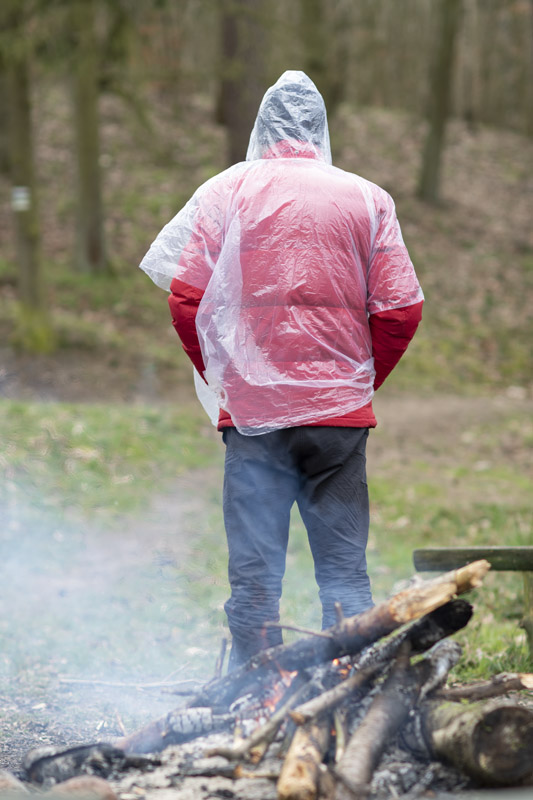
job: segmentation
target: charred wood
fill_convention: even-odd
[[[462,649],[458,642],[451,640],[444,640],[433,647],[428,653],[426,657],[429,672],[421,688],[419,699],[421,701],[446,682],[449,672],[458,662],[462,654]]]
[[[118,772],[133,768],[141,768],[158,764],[158,760],[142,756],[135,756],[125,755],[123,750],[106,743],[95,743],[67,748],[59,748],[50,746],[38,748],[27,753],[23,761],[23,770],[28,781],[41,785],[53,785],[81,775],[93,775],[104,778],[108,777],[114,772]]]
[[[339,787],[338,800],[342,800],[351,794],[360,797],[366,796],[372,775],[384,751],[390,737],[398,732],[426,686],[432,687],[436,681],[440,682],[445,679],[449,669],[457,663],[460,653],[460,647],[454,642],[444,641],[437,643],[423,660],[413,665],[409,663],[410,645],[406,640],[402,645],[395,664],[381,691],[376,695],[366,715],[351,737],[344,754],[337,767],[336,772],[344,787]]]
[[[366,797],[373,772],[379,761],[385,748],[388,738],[400,728],[417,699],[422,684],[430,671],[424,673],[420,667],[416,670],[410,669],[408,645],[404,645],[404,649],[399,655],[390,676],[386,681],[381,692],[377,694],[368,712],[351,737],[342,758],[335,769],[335,774],[340,781],[335,800],[347,800],[356,797]]]
[[[212,708],[195,708],[175,709],[159,719],[152,722],[128,736],[115,741],[115,746],[119,748],[126,753],[146,753],[159,752],[169,745],[183,743],[204,734],[214,731],[232,727],[235,721],[234,715],[226,714],[215,714]]]

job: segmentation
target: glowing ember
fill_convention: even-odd
[[[278,667],[280,676],[280,680],[273,686],[268,695],[263,701],[263,705],[270,713],[274,712],[278,704],[283,697],[285,691],[291,684],[294,678],[299,673],[296,671],[288,671]]]

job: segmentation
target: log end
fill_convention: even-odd
[[[481,778],[494,777],[501,785],[533,784],[533,764],[531,756],[533,752],[533,713],[530,709],[514,706],[503,706],[488,713],[475,729],[475,750],[478,755]]]

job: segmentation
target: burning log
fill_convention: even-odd
[[[291,708],[301,699],[302,695],[307,688],[306,683],[297,689],[280,708],[276,710],[265,724],[255,730],[248,738],[243,740],[229,748],[220,747],[214,748],[209,751],[208,755],[219,755],[223,756],[229,760],[234,760],[245,757],[255,749],[266,743],[268,745],[272,741]]]
[[[330,739],[331,723],[328,716],[298,728],[293,738],[288,752],[285,758],[277,786],[279,800],[313,800],[317,797],[320,769],[323,758],[328,748]]]
[[[484,703],[471,704],[466,707],[461,703],[429,703],[423,714],[423,723],[426,740],[433,754],[449,762],[468,775],[489,786],[533,785],[533,709],[501,701],[489,701]]]
[[[357,671],[343,682],[295,709],[289,716],[298,724],[302,724],[319,714],[335,707],[367,683],[376,673],[391,662],[405,643],[409,644],[412,654],[424,652],[446,637],[458,631],[467,624],[472,614],[472,606],[464,600],[454,600],[437,609],[416,622],[410,624],[405,630],[391,638],[388,642],[370,647],[363,653],[356,665]]]
[[[342,619],[325,633],[331,636],[316,636],[261,651],[251,658],[244,666],[220,679],[207,684],[201,692],[189,702],[189,706],[209,706],[228,707],[238,697],[250,691],[257,692],[259,685],[269,679],[269,673],[281,670],[292,671],[311,667],[347,655],[357,654],[365,647],[402,626],[423,616],[446,604],[458,595],[480,586],[490,566],[487,561],[481,560],[429,580],[421,581],[361,614]]]

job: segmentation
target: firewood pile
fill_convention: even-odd
[[[467,625],[473,606],[458,596],[480,585],[490,565],[482,560],[427,581],[420,581],[359,616],[344,618],[340,609],[335,627],[257,654],[244,666],[207,684],[183,706],[113,744],[92,744],[61,751],[32,751],[25,760],[27,783],[43,789],[86,774],[106,779],[106,787],[122,800],[225,797],[246,800],[310,800],[321,797],[349,800],[360,798],[419,797],[429,790],[456,791],[464,786],[533,786],[533,702],[527,692],[533,690],[533,675],[501,675],[487,682],[446,689],[447,675],[461,657],[461,647],[449,637]]]

